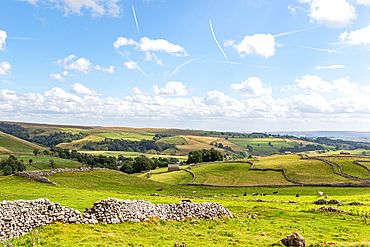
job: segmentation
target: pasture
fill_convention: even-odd
[[[173,186],[112,171],[98,170],[82,172],[64,172],[48,177],[62,186],[59,187],[40,183],[21,177],[0,177],[0,194],[2,200],[34,199],[45,197],[66,206],[83,211],[97,201],[109,197],[114,198],[135,200],[139,199],[149,201],[156,204],[163,203],[177,203],[181,199],[172,195],[193,197],[192,201],[201,202],[208,201],[221,203],[231,211],[235,217],[231,219],[194,221],[166,222],[156,219],[139,223],[126,222],[122,224],[108,225],[61,224],[56,222],[49,226],[39,227],[37,232],[30,233],[25,236],[10,241],[16,246],[173,246],[174,241],[185,241],[190,246],[282,246],[277,242],[291,232],[297,231],[305,237],[307,246],[327,246],[323,242],[331,242],[338,246],[370,246],[368,238],[370,231],[369,218],[365,216],[369,210],[367,206],[336,206],[343,210],[350,211],[353,215],[327,213],[314,210],[320,206],[311,203],[318,199],[317,191],[323,191],[332,198],[345,202],[357,201],[369,204],[370,196],[364,188],[302,187],[265,188],[261,187],[247,188],[209,188],[194,186]],[[262,199],[274,202],[257,202],[251,201],[261,197],[251,196],[252,192],[267,193]],[[171,196],[167,197],[143,195],[154,193]],[[293,200],[299,203],[287,203]],[[248,196],[241,196],[245,191]],[[162,187],[162,191],[155,190]],[[272,194],[275,190],[279,194]],[[298,192],[301,196],[295,197]],[[239,197],[232,197],[233,194]]]

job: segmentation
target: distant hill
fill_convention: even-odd
[[[189,152],[195,150],[210,149],[212,148],[223,153],[225,159],[235,159],[248,157],[250,155],[267,156],[273,153],[289,151],[294,152],[321,150],[325,149],[330,150],[335,148],[329,143],[316,143],[315,140],[301,138],[281,136],[262,133],[244,133],[211,131],[176,129],[142,128],[114,127],[102,127],[37,124],[33,123],[7,122],[0,122],[0,131],[27,141],[20,141],[39,149],[46,148],[53,145],[62,148],[73,150],[78,150],[84,152],[93,152],[97,155],[110,155],[114,151],[117,156],[119,151],[124,156],[131,156],[134,152],[136,154],[151,155],[181,156],[185,159]]]
[[[300,137],[315,138],[319,137],[336,138],[340,139],[344,138],[359,139],[370,139],[370,130],[369,132],[363,131],[281,131],[279,132],[271,132],[271,134],[290,135]]]

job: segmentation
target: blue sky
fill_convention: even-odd
[[[191,0],[184,1],[164,0],[3,0],[0,4],[0,108],[1,120],[45,123],[108,126],[183,128],[234,131],[336,130],[369,130],[370,102],[370,0],[253,0],[213,1]]]

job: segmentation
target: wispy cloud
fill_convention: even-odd
[[[333,52],[340,53],[336,50],[325,49],[312,47],[298,45],[288,44],[289,45],[303,48],[315,50],[327,52],[331,53],[335,53]]]
[[[217,62],[224,63],[239,65],[254,67],[263,68],[273,69],[277,69],[276,67],[272,67],[268,66],[257,65],[242,63],[235,62],[225,61],[219,61]]]
[[[344,68],[347,66],[341,65],[330,65],[328,66],[316,66],[314,67],[318,70],[329,69],[337,69]]]
[[[141,37],[139,28],[137,19],[135,11],[134,6],[132,6],[133,13],[136,25],[139,36],[140,37]]]
[[[222,48],[217,40],[215,35],[214,32],[211,20],[209,20],[209,22],[212,34],[215,41],[223,55],[228,62],[229,60]],[[235,74],[239,77],[239,76],[231,64],[230,65],[233,70],[234,70]]]
[[[289,32],[285,32],[278,34],[274,35],[274,37],[278,37],[291,34],[304,31],[312,29],[317,28],[317,26],[313,27],[312,27],[298,30]]]

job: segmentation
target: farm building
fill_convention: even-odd
[[[351,152],[349,151],[340,151],[341,156],[342,154],[345,155],[351,155]]]
[[[179,171],[180,170],[179,167],[179,163],[175,163],[177,164],[168,164],[168,172],[175,171]]]

